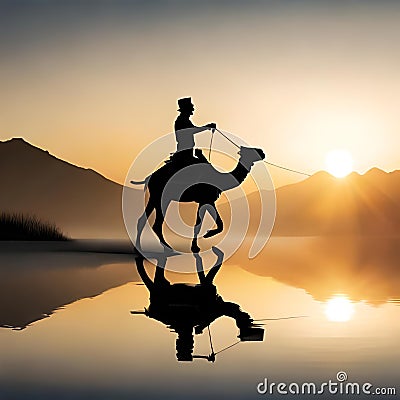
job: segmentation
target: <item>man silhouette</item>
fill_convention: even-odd
[[[196,157],[193,156],[193,149],[195,145],[194,135],[208,129],[211,130],[216,129],[216,123],[210,123],[203,126],[195,126],[190,119],[191,115],[193,115],[195,108],[190,97],[178,99],[178,103],[180,115],[177,118],[174,125],[175,134],[177,145],[177,151],[174,156],[182,163],[188,165],[199,162],[208,162],[200,149],[196,149],[195,153]]]

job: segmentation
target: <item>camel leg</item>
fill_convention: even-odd
[[[154,288],[154,283],[148,275],[144,266],[144,256],[140,255],[135,259],[138,272],[143,282],[147,288],[151,293]]]
[[[147,221],[149,218],[154,209],[154,205],[150,197],[149,199],[144,212],[138,220],[137,225],[137,233],[135,245],[136,249],[140,249],[140,241],[142,233]]]
[[[218,234],[223,231],[223,222],[215,206],[215,203],[212,203],[208,209],[209,212],[215,221],[217,225],[217,229],[208,230],[206,234],[205,233],[204,238],[209,238]]]
[[[201,256],[198,254],[194,253],[194,255],[196,262],[196,267],[198,276],[200,283],[200,284],[204,284],[206,279],[206,276],[204,271],[203,262]]]
[[[203,204],[199,205],[197,211],[196,226],[195,224],[194,231],[194,237],[192,241],[191,250],[193,253],[197,253],[201,250],[200,249],[197,242],[197,238],[199,233],[201,229],[203,218],[207,209],[207,206]]]
[[[157,204],[155,207],[156,211],[156,216],[155,221],[153,226],[153,230],[157,236],[161,244],[169,249],[172,249],[169,245],[165,240],[162,230],[164,220],[164,216],[162,210],[161,204]]]
[[[156,269],[156,271],[154,275],[154,286],[161,288],[171,285],[165,276],[165,262],[164,265],[161,265],[157,264]]]

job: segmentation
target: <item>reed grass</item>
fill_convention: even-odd
[[[2,212],[0,215],[0,240],[15,240],[38,241],[64,241],[69,239],[55,224],[41,220],[33,215],[28,215],[21,213],[8,213]]]

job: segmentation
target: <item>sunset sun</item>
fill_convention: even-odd
[[[342,178],[348,175],[353,169],[353,159],[349,151],[345,150],[336,149],[331,151],[326,155],[325,160],[325,166],[327,171],[334,176],[338,178]]]

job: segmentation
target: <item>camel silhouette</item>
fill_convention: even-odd
[[[143,314],[164,324],[171,330],[177,333],[176,346],[176,354],[178,361],[192,361],[196,358],[204,358],[214,363],[216,354],[211,347],[212,352],[209,356],[193,355],[194,343],[194,334],[199,335],[216,320],[225,316],[233,319],[239,331],[238,338],[242,341],[262,341],[264,336],[264,330],[260,325],[255,323],[250,315],[241,309],[240,305],[232,302],[226,301],[219,295],[214,280],[222,265],[224,258],[224,253],[216,247],[212,247],[212,251],[218,258],[209,271],[205,274],[202,255],[194,253],[199,284],[177,283],[171,283],[165,276],[165,268],[169,254],[158,254],[156,268],[153,279],[151,279],[144,265],[144,257],[139,254],[135,259],[137,270],[150,295],[150,305],[142,311],[131,311],[132,315]]]
[[[236,166],[231,172],[221,172],[215,169],[203,156],[201,150],[195,149],[199,162],[183,167],[173,162],[167,162],[143,181],[139,182],[131,181],[132,184],[145,184],[149,191],[149,197],[144,212],[138,220],[137,229],[136,248],[141,249],[140,239],[147,220],[155,209],[156,214],[154,223],[152,227],[160,242],[167,249],[171,249],[163,235],[163,227],[164,217],[171,201],[186,202],[194,202],[198,203],[196,223],[194,227],[194,234],[191,246],[191,250],[194,254],[200,251],[197,241],[204,215],[207,210],[213,218],[217,227],[208,231],[203,238],[209,238],[223,231],[223,222],[215,206],[215,202],[223,192],[239,186],[246,178],[255,162],[263,160],[265,155],[262,149],[241,146],[239,153],[240,157]]]

